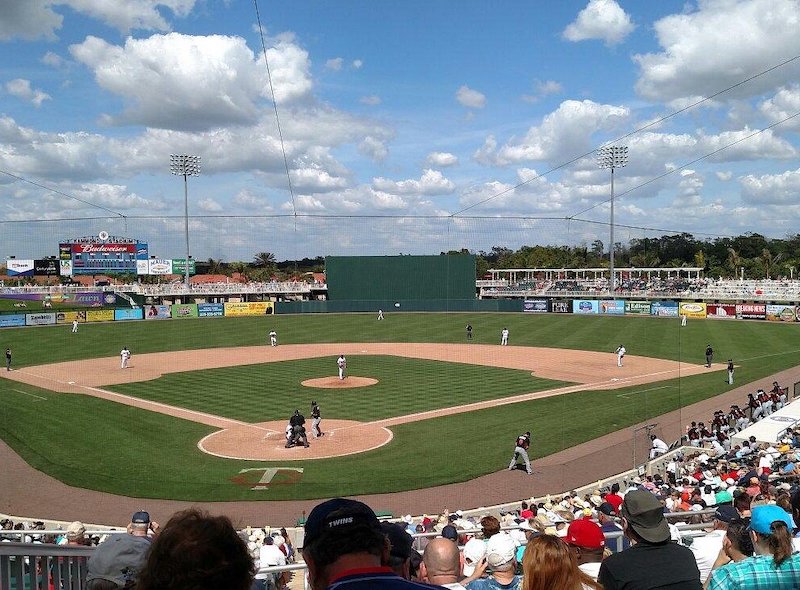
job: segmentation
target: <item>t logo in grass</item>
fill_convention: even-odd
[[[251,490],[268,490],[270,486],[279,485],[288,485],[297,483],[301,480],[304,469],[292,467],[258,467],[241,469],[238,474],[229,480],[235,484],[250,487]]]

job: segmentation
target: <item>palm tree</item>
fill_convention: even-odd
[[[770,279],[772,273],[772,269],[783,257],[783,253],[779,253],[773,256],[772,252],[767,248],[763,248],[761,256],[762,263],[764,267],[765,273],[765,278]]]
[[[260,252],[255,255],[253,265],[259,268],[269,268],[275,266],[276,262],[275,254],[268,252]]]
[[[214,275],[217,274],[222,274],[223,268],[223,263],[221,259],[209,258],[207,262],[208,268],[208,274]]]
[[[250,279],[249,278],[250,268],[248,264],[244,262],[240,261],[229,263],[229,267],[233,273],[237,273],[241,276],[246,280]]]
[[[728,246],[727,250],[728,252],[727,265],[731,268],[733,277],[736,278],[738,269],[741,263],[741,258],[734,248]]]

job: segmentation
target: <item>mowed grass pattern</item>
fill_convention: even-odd
[[[287,419],[296,408],[307,414],[312,400],[318,400],[327,418],[369,421],[560,387],[566,383],[534,377],[528,371],[387,356],[351,355],[348,359],[348,374],[378,379],[378,383],[372,386],[344,389],[309,388],[301,384],[302,380],[332,376],[336,358],[326,357],[169,374],[148,382],[109,386],[111,390],[146,399],[248,422],[258,422]]]
[[[536,458],[729,390],[721,371],[649,385],[612,391],[588,391],[393,426],[394,440],[380,449],[354,456],[306,462],[252,462],[225,460],[204,454],[195,447],[198,440],[214,430],[191,422],[84,396],[58,394],[0,378],[0,436],[33,466],[69,484],[131,496],[193,500],[274,500],[399,491],[467,480],[505,467],[515,435],[527,429],[533,432],[533,453]],[[465,324],[473,324],[476,343],[499,343],[500,329],[509,327],[511,345],[559,347],[609,352],[622,342],[631,354],[702,363],[705,344],[712,343],[719,363],[732,357],[737,364],[737,385],[751,382],[797,364],[800,353],[800,324],[699,320],[690,320],[687,328],[680,328],[677,318],[589,317],[566,315],[484,314],[389,314],[383,323],[372,314],[339,314],[84,324],[77,335],[70,335],[68,326],[1,330],[2,346],[12,346],[16,366],[116,355],[124,344],[138,353],[267,343],[267,331],[277,329],[280,343],[331,342],[465,342]],[[342,391],[307,390],[297,394],[263,374],[267,367],[259,364],[247,385],[240,376],[245,367],[231,369],[218,393],[220,407],[245,395],[247,403],[235,402],[232,410],[244,417],[255,408],[256,420],[264,420],[282,396],[286,404],[274,412],[281,419],[297,406],[305,411],[312,396],[320,398],[326,416],[334,418]],[[257,491],[231,483],[242,468],[295,465],[304,469],[300,483]],[[447,401],[484,395],[483,384],[493,373],[480,369],[477,378],[438,382],[440,405],[455,405]],[[399,402],[392,413],[408,413],[399,408],[425,404],[437,377],[426,375],[427,383],[407,391],[408,401]],[[177,395],[156,382],[134,386],[136,396],[152,385],[154,395]],[[187,381],[177,391],[189,405],[199,386]],[[355,406],[365,403],[373,387],[353,391]],[[435,363],[417,371],[428,373],[454,366],[460,373],[464,366]],[[321,359],[319,377],[333,374],[333,359]],[[386,357],[374,357],[375,371],[389,366]],[[376,412],[384,411],[382,403],[395,403],[375,396]],[[525,374],[519,378],[530,382],[530,391],[539,385]],[[286,364],[290,373],[298,370],[295,361]],[[313,375],[293,375],[294,383]]]

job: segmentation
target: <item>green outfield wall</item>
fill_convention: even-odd
[[[476,260],[474,255],[458,255],[421,256],[385,256],[325,257],[325,269],[329,301],[363,301],[392,302],[404,300],[464,300],[475,299]]]
[[[333,300],[276,302],[274,311],[278,314],[314,313],[376,312],[380,309],[386,314],[394,312],[521,312],[523,308],[523,301],[507,299],[487,300],[468,299],[454,300],[439,299],[441,300],[355,300],[339,301]]]

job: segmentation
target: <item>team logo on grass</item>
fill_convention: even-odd
[[[252,490],[268,490],[270,487],[280,485],[289,485],[299,483],[302,478],[304,468],[286,467],[258,467],[241,469],[238,474],[230,478],[231,483],[245,487],[249,487]]]

